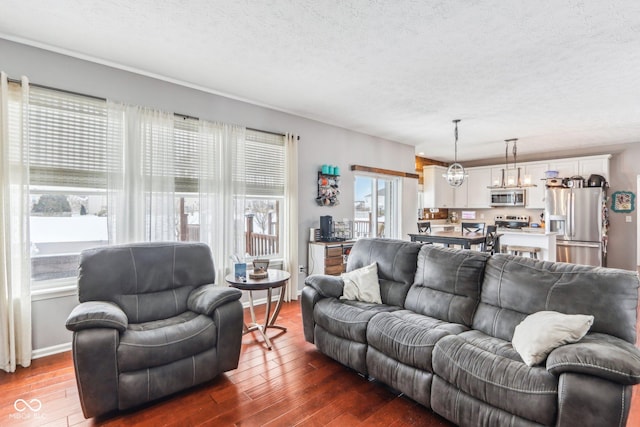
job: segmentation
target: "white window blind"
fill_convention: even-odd
[[[175,188],[177,192],[198,192],[198,167],[199,163],[198,154],[198,140],[199,136],[198,131],[198,120],[190,118],[182,118],[177,116],[175,120],[174,135],[174,145],[175,155],[174,159],[175,177]]]
[[[30,94],[29,124],[31,185],[37,185],[98,188],[106,188],[106,171],[110,157],[107,153],[107,108],[105,100],[39,87],[32,87]],[[248,129],[246,136],[245,168],[234,168],[234,180],[245,181],[247,195],[266,196],[282,196],[284,192],[284,140],[282,136]],[[176,116],[173,133],[175,190],[179,192],[198,192],[198,120]],[[152,163],[146,163],[145,169],[151,167]]]
[[[106,152],[107,114],[105,101],[84,96],[44,88],[32,87],[30,91],[29,124],[31,184],[98,188],[106,188],[107,157]]]
[[[265,196],[284,196],[285,172],[285,163],[284,140],[283,136],[252,130],[247,130],[246,135],[245,172],[243,176],[241,175],[242,171],[236,170],[235,173],[240,175],[235,179],[244,179],[246,183],[246,191],[247,195]]]

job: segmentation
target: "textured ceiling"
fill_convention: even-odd
[[[583,148],[640,141],[640,0],[547,0],[535,1],[475,0],[301,0],[225,1],[203,0],[1,0],[0,37],[42,47],[158,77],[347,128],[416,146],[416,153],[448,162],[453,158],[453,119],[461,118],[458,160],[474,160],[500,156],[504,151],[504,139],[518,138],[519,154]]]

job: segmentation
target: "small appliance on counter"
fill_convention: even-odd
[[[524,228],[529,227],[529,216],[501,215],[497,215],[494,222],[499,231],[512,230],[520,230]]]
[[[340,242],[352,239],[352,221],[334,221],[332,216],[320,216],[320,237],[315,241],[324,242]]]

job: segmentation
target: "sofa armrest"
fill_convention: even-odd
[[[214,312],[216,308],[223,305],[240,299],[242,293],[239,289],[228,287],[209,285],[204,285],[193,290],[190,294],[187,301],[187,305],[190,311],[210,316]]]
[[[618,338],[606,334],[594,333],[586,336],[577,343],[560,346],[549,354],[546,364],[547,370],[557,376],[566,372],[580,373],[597,376],[624,385],[640,384],[640,350],[630,343]]]
[[[86,329],[103,328],[107,328],[116,329],[121,332],[126,331],[128,324],[128,319],[123,310],[114,303],[103,301],[89,301],[80,304],[73,309],[67,319],[66,324],[67,329],[74,332]]]
[[[343,279],[337,276],[321,275],[317,274],[309,276],[305,279],[305,285],[310,286],[316,290],[322,297],[332,297],[339,298],[343,293],[344,284]]]

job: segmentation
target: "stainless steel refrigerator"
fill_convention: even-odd
[[[556,243],[557,251],[556,257],[557,261],[597,266],[606,266],[606,260],[604,246],[605,239],[603,225],[604,191],[599,187],[588,187],[586,188],[550,188],[546,189],[545,206],[545,219],[549,231],[558,232]]]

